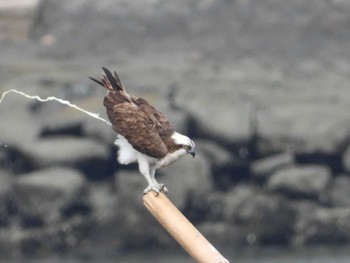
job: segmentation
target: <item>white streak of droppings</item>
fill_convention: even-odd
[[[13,89],[12,89],[3,93],[0,99],[0,103],[1,103],[7,94],[12,92],[15,93],[19,94],[27,98],[37,100],[41,102],[56,101],[62,104],[66,105],[70,107],[78,110],[94,118],[104,122],[105,123],[109,125],[111,125],[111,123],[103,118],[98,115],[100,114],[96,113],[93,113],[83,109],[74,104],[70,103],[71,102],[66,100],[60,99],[52,96],[42,99],[44,98],[41,98],[37,95],[32,96],[25,93],[24,92]]]

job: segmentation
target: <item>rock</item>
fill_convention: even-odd
[[[145,242],[149,243],[166,245],[171,247],[175,244],[164,231],[147,212],[143,205],[142,199],[143,191],[146,187],[147,183],[143,176],[137,170],[131,171],[126,171],[120,170],[116,175],[116,186],[118,205],[119,224],[122,232],[120,235],[125,245],[135,247],[139,247],[145,244]],[[160,169],[161,173],[156,174],[157,181],[165,184],[169,190],[168,197],[180,210],[184,211],[193,210],[197,211],[196,208],[201,205],[199,197],[202,197],[209,192],[212,186],[211,179],[207,164],[202,156],[196,156],[192,161],[190,157],[185,157],[165,168]],[[190,217],[198,217],[198,215],[189,214]],[[147,225],[146,229],[143,227]]]
[[[143,175],[141,175],[139,171],[137,169],[130,171],[122,170],[118,171],[115,175],[115,184],[116,192],[118,196],[117,198],[119,203],[124,204],[129,203],[136,207],[132,209],[142,209],[142,204],[143,190],[147,187],[147,183]]]
[[[286,56],[292,61],[312,57],[322,54],[322,58],[328,54],[342,54],[346,49],[347,31],[346,22],[348,18],[346,12],[333,3],[292,1],[285,3],[281,3],[275,0],[259,3],[251,2],[237,2],[197,1],[193,4],[181,0],[174,3],[165,3],[158,1],[137,2],[104,0],[97,3],[93,1],[60,1],[46,0],[41,2],[36,16],[33,23],[31,37],[41,40],[43,45],[50,45],[58,48],[56,55],[64,53],[67,57],[78,52],[80,55],[87,54],[90,47],[91,53],[103,54],[107,55],[114,50],[121,49],[131,52],[150,50],[156,53],[170,48],[187,50],[197,48],[212,59],[228,60],[246,55],[265,58],[278,59],[282,55]],[[315,20],[321,12],[327,8],[331,11],[322,16],[316,24]],[[326,31],[330,28],[335,28],[334,35]],[[267,19],[273,12],[275,19]],[[69,27],[72,25],[80,25],[78,29]],[[233,9],[238,15],[231,16]],[[105,39],[104,43],[98,40]],[[318,45],[314,44],[316,38]],[[117,49],[115,43],[118,43]]]
[[[350,172],[349,157],[343,146],[348,144],[350,131],[348,106],[350,98],[349,85],[350,60],[349,45],[349,18],[347,1],[279,1],[275,0],[259,1],[144,1],[84,0],[68,1],[42,0],[30,34],[38,43],[3,43],[0,75],[2,82],[1,92],[9,88],[19,88],[28,92],[28,84],[34,75],[38,81],[30,94],[65,95],[77,98],[91,89],[80,81],[67,81],[68,78],[96,77],[96,63],[120,70],[122,80],[131,94],[146,96],[158,106],[159,101],[170,100],[166,95],[174,82],[178,87],[178,92],[173,95],[171,107],[179,109],[179,125],[174,119],[174,129],[190,129],[190,134],[223,146],[231,152],[242,152],[242,161],[250,161],[250,145],[254,156],[269,156],[278,152],[292,151],[297,157],[321,155],[338,159],[342,152],[345,172]],[[170,191],[180,191],[177,197],[172,196],[188,215],[198,208],[197,219],[214,236],[235,234],[249,243],[287,241],[291,223],[276,223],[281,233],[274,232],[273,225],[280,216],[285,217],[283,209],[279,210],[280,203],[287,205],[287,215],[292,215],[284,198],[264,191],[289,191],[287,197],[296,196],[313,200],[327,194],[331,208],[346,205],[347,180],[337,179],[332,183],[327,175],[276,176],[291,167],[280,166],[280,159],[257,165],[254,174],[272,175],[263,191],[255,188],[239,190],[250,178],[244,169],[244,182],[230,180],[237,175],[233,170],[227,171],[226,181],[214,177],[215,187],[226,190],[232,200],[226,200],[223,193],[216,192],[214,197],[208,197],[211,225],[206,225],[200,217],[205,217],[207,199],[194,196],[196,186],[200,187],[200,192],[208,193],[193,177],[187,178],[176,171],[176,176],[159,174],[159,181],[177,180],[166,184]],[[11,95],[0,104],[1,129],[0,161],[12,175],[42,167],[56,165],[56,161],[65,166],[80,169],[92,179],[106,174],[113,175],[115,167],[109,149],[115,134],[108,128],[106,134],[103,127],[93,128],[77,117],[78,126],[71,115],[57,121],[44,111],[39,117],[36,113],[37,104]],[[114,196],[104,186],[94,192],[90,200],[94,215],[109,224],[101,234],[120,234],[116,226],[122,226],[124,231],[115,246],[119,249],[124,237],[131,246],[143,247],[157,241],[158,234],[150,228],[146,237],[142,237],[142,219],[125,210],[127,200],[140,201],[125,192],[119,204],[112,202],[98,210],[99,205]],[[48,137],[60,133],[91,137],[98,140],[79,151],[80,159],[72,154],[80,147],[71,142],[61,151],[58,146],[47,147],[50,151],[43,154],[33,154],[39,136]],[[208,174],[226,158],[218,154],[217,159],[211,158],[209,152],[205,154],[205,169]],[[80,101],[84,108],[91,103],[93,108],[102,106],[99,98]],[[312,227],[300,227],[301,240],[307,240],[313,231]],[[142,191],[146,184],[139,174],[140,186],[133,186],[133,182],[125,183],[133,189]],[[123,217],[124,213],[131,216],[134,230]],[[45,121],[43,129],[40,116],[52,119],[53,124]],[[53,231],[52,240],[61,238],[60,232]],[[264,224],[268,226],[266,232],[254,229]],[[99,143],[109,155],[100,155]],[[332,215],[325,227],[330,232]],[[8,145],[5,155],[1,153],[3,144]],[[207,185],[207,175],[198,182]],[[19,233],[7,225],[3,229]],[[222,236],[223,240],[235,240],[231,237]],[[45,239],[37,239],[39,244],[45,244]],[[302,215],[309,216],[309,210],[304,210]],[[69,158],[79,159],[74,164]],[[344,226],[344,235],[350,231]],[[55,156],[62,152],[66,157]],[[64,122],[71,117],[72,122]],[[27,144],[32,150],[27,152]],[[57,81],[51,75],[58,76]],[[180,187],[173,183],[182,183]]]
[[[80,217],[75,217],[60,223],[56,223],[46,227],[38,228],[23,228],[20,226],[15,224],[8,228],[3,229],[0,238],[2,248],[6,248],[5,254],[12,258],[16,255],[20,257],[42,257],[58,253],[67,253],[79,250],[85,245],[86,240],[86,236],[90,228],[90,220],[84,220]]]
[[[213,141],[203,140],[197,140],[195,141],[198,154],[202,154],[210,164],[211,170],[214,180],[214,184],[218,189],[227,190],[232,186],[240,182],[249,180],[249,170],[248,172],[249,163],[245,160],[238,157],[223,147]]]
[[[71,110],[63,107],[57,108],[54,110],[48,106],[42,106],[43,109],[41,109],[42,113],[36,113],[37,116],[41,116],[41,128],[40,137],[65,136],[74,136],[78,137],[82,135],[83,117],[78,114],[73,114]]]
[[[198,155],[202,155],[210,162],[213,169],[218,168],[224,167],[233,165],[231,164],[233,163],[237,163],[238,161],[233,155],[233,154],[221,146],[214,142],[209,140],[197,139],[195,141],[197,152]]]
[[[4,150],[0,150],[0,161],[2,168],[9,172],[13,174],[20,174],[34,170],[35,168],[33,164],[30,156],[24,153],[20,150],[21,146],[7,145],[3,145],[5,146],[0,146],[4,148]]]
[[[104,0],[97,3],[93,1],[60,1],[47,0],[42,1],[32,28],[32,36],[42,42],[40,53],[59,57],[92,59],[95,53],[101,61],[103,56],[110,65],[119,65],[125,72],[126,86],[135,87],[139,90],[156,87],[153,96],[165,99],[164,92],[173,83],[180,83],[179,92],[175,97],[177,107],[191,113],[193,130],[196,135],[211,139],[227,145],[234,144],[245,145],[254,135],[259,138],[257,147],[259,152],[265,155],[292,149],[298,154],[322,153],[337,154],[340,148],[347,140],[350,129],[346,124],[349,116],[346,110],[349,99],[348,82],[349,56],[346,56],[349,29],[345,25],[348,18],[344,12],[325,2],[304,2],[296,0],[281,4],[274,0],[261,3],[226,1],[197,1],[193,4],[183,1],[172,3],[161,3],[157,1],[137,2]],[[319,20],[319,14],[328,9],[332,10]],[[331,69],[322,61],[335,61]],[[329,28],[336,28],[337,34],[329,35]],[[54,39],[49,46],[44,39]],[[232,9],[239,15],[232,16]],[[287,54],[288,59],[279,59]],[[269,19],[272,12],[275,19]],[[80,25],[79,29],[70,25]]]
[[[319,198],[329,184],[331,179],[331,172],[328,168],[324,166],[310,165],[304,165],[306,166],[293,167],[282,169],[274,173],[269,179],[267,183],[268,190],[281,192],[286,194],[298,197],[306,197]]]
[[[105,109],[103,105],[103,98],[105,94],[102,88],[98,87],[92,85],[85,84],[81,89],[87,89],[91,86],[96,90],[93,94],[81,95],[78,100],[71,94],[61,94],[56,96],[60,98],[66,98],[73,104],[86,111],[96,115],[105,120],[103,121],[71,107],[54,102],[38,104],[33,112],[35,114],[35,118],[39,119],[41,128],[40,137],[67,136],[83,137],[85,136],[98,138],[105,142],[114,142],[111,136],[114,132],[109,124],[105,122],[108,121],[105,113]],[[73,80],[58,79],[60,80],[55,80],[63,86],[59,88],[62,89],[66,86],[72,85]],[[64,85],[61,83],[67,81],[68,83]]]
[[[151,90],[148,91],[141,88],[140,90],[136,91],[137,96],[143,97],[147,99],[155,108],[161,112],[167,117],[175,131],[188,135],[191,131],[189,123],[189,118],[188,114],[181,109],[176,108],[176,105],[172,105],[172,101],[175,94],[171,95],[173,89],[175,89],[170,83],[169,86],[160,88],[159,91]],[[151,93],[156,93],[156,96]],[[159,89],[155,87],[154,89]]]
[[[134,205],[122,202],[119,196],[117,196],[119,182],[115,185],[114,180],[118,181],[118,176],[116,176],[116,180],[114,177],[103,181],[90,184],[87,199],[91,211],[89,215],[91,219],[87,233],[85,233],[84,250],[90,254],[99,253],[106,251],[112,251],[121,249],[128,239],[123,240],[122,233],[126,227],[126,231],[132,227],[127,225],[125,210],[131,209],[129,210],[135,209]],[[138,195],[132,189],[130,189],[130,195]]]
[[[68,166],[80,170],[85,173],[88,177],[93,179],[105,177],[113,173],[114,165],[110,160],[110,152],[108,148],[101,143],[98,143],[93,140],[85,138],[65,137],[64,136],[60,137],[56,136],[56,137],[42,139],[28,142],[27,144],[22,146],[22,151],[31,158],[34,167],[42,168],[54,166]]]
[[[272,105],[266,110],[261,111],[258,123],[259,136],[261,140],[259,143],[259,151],[265,153],[277,151],[292,150],[297,153],[302,154],[322,153],[329,154],[337,154],[339,147],[345,142],[350,131],[344,124],[348,118],[343,102],[335,105],[330,101],[326,104],[321,102],[321,99],[316,100],[314,95],[317,91],[316,83],[304,83],[305,86],[310,86],[310,94],[303,94],[299,100],[304,100],[303,103],[293,102],[293,98],[286,102],[280,101],[276,105]],[[330,97],[327,94],[328,88],[324,87],[324,95],[322,94],[325,100]],[[344,94],[340,96],[348,97],[347,93],[339,87],[339,94]],[[296,94],[283,95],[288,97],[295,96],[297,100],[298,95]],[[321,122],[318,118],[319,115],[323,117]]]
[[[350,241],[350,210],[347,208],[324,208],[313,205],[298,205],[298,215],[294,229],[295,229],[295,235],[292,240],[295,245],[310,245],[315,244],[330,245],[346,243]]]
[[[208,203],[208,208],[207,212],[210,220],[216,220],[213,222],[226,222],[233,228],[238,238],[239,243],[277,244],[288,243],[293,230],[295,212],[288,200],[280,196],[264,193],[250,186],[239,185],[228,192],[224,194],[218,194],[213,198],[209,198]],[[234,241],[236,237],[229,237]],[[227,232],[232,234],[232,231]]]
[[[89,188],[88,202],[91,209],[91,217],[97,222],[102,224],[109,221],[112,218],[116,216],[117,199],[113,183],[110,182],[110,179],[102,182],[90,185]]]
[[[145,244],[152,245],[158,245],[162,244],[170,247],[173,242],[170,237],[158,223],[147,211],[143,205],[142,196],[143,198],[143,190],[146,186],[144,177],[138,173],[140,172],[124,171],[119,171],[116,175],[116,187],[118,204],[117,207],[117,215],[116,219],[118,223],[119,233],[119,237],[123,244],[123,247],[143,248]]]
[[[14,205],[21,217],[22,223],[25,227],[42,226],[46,224],[51,224],[59,222],[64,216],[64,210],[69,208],[80,201],[78,199],[82,197],[85,179],[80,172],[71,169],[55,168],[50,168],[48,169],[42,170],[19,176],[16,181],[14,187]]]
[[[204,199],[205,203],[205,208],[204,206],[205,214],[203,220],[204,221],[216,222],[221,221],[227,222],[227,218],[224,215],[226,207],[226,199],[225,201],[226,194],[225,192],[213,191],[211,194],[207,195],[208,196]]]
[[[10,199],[12,193],[13,181],[10,174],[7,171],[0,169],[0,227],[2,227],[8,224],[9,222],[10,213],[9,209]]]
[[[0,170],[0,200],[1,200],[10,192],[13,185],[13,180],[12,176],[8,171],[1,169]]]
[[[0,105],[0,115],[1,131],[0,152],[5,145],[12,148],[16,148],[26,143],[35,139],[38,135],[40,131],[40,127],[36,121],[33,117],[30,112],[31,101],[17,94],[9,93],[5,98]],[[25,127],[25,132],[22,132],[20,127]],[[22,105],[14,109],[13,105]]]
[[[345,175],[342,175],[335,177],[333,181],[332,181],[328,190],[328,194],[327,195],[329,199],[330,205],[333,207],[344,207],[342,208],[350,207],[350,180],[349,176]]]
[[[114,141],[115,141],[117,137],[117,133],[113,130],[111,126],[108,126],[104,123],[100,121],[90,120],[89,121],[85,121],[82,126],[82,132],[84,137],[87,137],[92,138],[97,141],[103,143],[101,144],[110,145],[111,147],[115,147],[114,145]]]
[[[197,92],[194,90],[184,90],[179,93],[177,101],[178,107],[184,109],[191,116],[193,128],[192,132],[197,136],[207,138],[216,142],[229,145],[236,144],[240,142],[246,142],[250,139],[252,132],[250,120],[251,114],[250,104],[238,99],[236,95],[231,92],[230,93],[227,87],[226,93],[222,88],[219,90],[211,90],[209,97],[207,93]],[[215,104],[213,104],[213,98],[215,98]],[[227,112],[231,112],[228,117]]]
[[[194,159],[189,155],[186,156],[166,167],[159,169],[156,174],[156,178],[159,183],[164,183],[169,190],[168,195],[169,197],[180,210],[184,208],[193,196],[202,196],[207,194],[213,187],[213,179],[210,170],[210,165],[206,158],[198,154]]]
[[[283,168],[291,166],[294,164],[294,157],[291,153],[287,152],[283,153],[277,154],[271,156],[260,159],[257,160],[251,163],[250,170],[254,177],[258,180],[264,180],[268,179],[270,175],[271,175],[280,169]]]
[[[343,164],[344,168],[347,172],[350,172],[350,146],[348,146],[343,154],[342,159]]]

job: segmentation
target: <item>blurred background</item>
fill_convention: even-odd
[[[350,112],[350,2],[346,0],[287,0],[217,0],[173,1],[151,0],[139,1],[117,0],[0,0],[0,93],[12,89],[43,97],[52,96],[68,100],[87,110],[106,116],[102,101],[105,91],[90,81],[87,76],[100,78],[103,66],[117,71],[129,93],[146,98],[168,116],[176,130],[189,135],[195,142],[198,150],[196,158],[185,157],[169,167],[158,171],[157,179],[169,188],[168,196],[199,230],[232,262],[319,262],[350,262]],[[115,134],[109,125],[56,102],[41,103],[10,93],[0,105],[0,257],[1,261],[36,262],[193,262],[148,213],[142,205],[142,194],[147,183],[134,166],[120,166],[116,161]]]

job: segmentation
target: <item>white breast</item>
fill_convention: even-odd
[[[186,154],[186,150],[185,150],[182,148],[172,153],[167,154],[164,158],[160,159],[156,164],[156,167],[157,169],[170,164],[175,161],[179,159],[180,157],[185,155]]]

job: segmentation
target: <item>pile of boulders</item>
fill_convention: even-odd
[[[100,113],[105,118],[102,102],[104,90],[88,81],[87,76],[99,77],[101,65],[117,70],[130,94],[144,97],[168,116],[176,130],[189,136],[196,142],[197,154],[195,159],[186,157],[157,172],[157,180],[168,185],[169,197],[212,243],[222,246],[257,245],[345,244],[350,242],[350,132],[348,104],[350,97],[349,87],[350,59],[348,54],[349,6],[343,1],[269,1],[143,1],[63,1],[47,0],[41,2],[32,24],[31,42],[0,46],[4,50],[0,73],[2,80],[1,92],[14,87],[32,95],[53,96],[69,100],[87,110]],[[122,166],[116,162],[115,132],[106,124],[56,102],[41,103],[10,93],[0,105],[0,250],[10,255],[19,253],[42,254],[69,251],[92,253],[97,250],[147,248],[151,247],[172,248],[176,244],[145,210],[142,204],[142,195],[146,182],[139,173],[136,165]]]
[[[166,184],[169,189],[169,197],[202,232],[214,243],[222,246],[251,244],[268,245],[291,245],[345,243],[350,241],[349,231],[343,231],[350,227],[349,199],[350,195],[349,150],[336,152],[337,148],[332,146],[333,152],[310,152],[311,143],[306,140],[304,144],[293,143],[293,135],[286,134],[285,140],[276,136],[265,139],[261,132],[260,123],[256,119],[249,109],[236,105],[231,107],[232,100],[240,104],[239,93],[207,90],[206,96],[193,89],[191,94],[181,87],[170,97],[163,95],[154,97],[154,90],[141,88],[128,88],[129,92],[136,94],[140,93],[160,108],[173,122],[176,129],[191,136],[195,141],[198,153],[195,159],[185,157],[172,165],[157,172],[158,180]],[[1,202],[0,206],[1,244],[10,254],[14,251],[43,253],[76,250],[84,251],[99,247],[114,249],[134,248],[143,249],[150,246],[174,247],[175,243],[145,210],[142,204],[142,192],[147,183],[137,170],[137,165],[121,166],[116,161],[116,147],[113,143],[116,135],[110,126],[100,121],[81,114],[55,102],[40,103],[12,95],[6,98],[1,105],[1,118],[8,121],[2,130],[1,161]],[[101,90],[97,88],[96,93],[81,95],[76,104],[83,105],[91,104],[103,111]],[[219,99],[220,103],[211,103],[210,98]],[[22,105],[13,111],[13,104]],[[315,135],[313,141],[322,140]],[[239,127],[241,123],[246,124],[246,128]],[[88,91],[90,84],[85,84]]]

